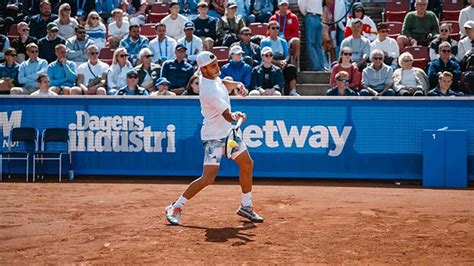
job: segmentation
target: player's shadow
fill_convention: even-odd
[[[235,227],[213,228],[203,227],[199,226],[185,225],[181,225],[182,227],[194,229],[204,230],[206,233],[206,242],[214,242],[221,243],[226,242],[232,239],[240,240],[232,244],[235,245],[244,245],[255,240],[251,239],[256,235],[251,233],[245,232],[241,232],[243,231],[252,229],[257,227],[256,225],[250,222],[245,221],[241,226]]]

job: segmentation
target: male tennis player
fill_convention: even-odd
[[[201,112],[204,118],[203,125],[201,129],[201,137],[204,147],[204,163],[202,176],[192,182],[181,196],[172,204],[166,208],[166,217],[169,223],[176,225],[180,224],[181,213],[186,202],[207,186],[213,183],[217,175],[221,159],[224,152],[225,139],[231,127],[231,123],[237,121],[242,117],[245,123],[246,118],[246,114],[239,112],[231,112],[229,93],[236,89],[241,96],[246,96],[247,92],[243,84],[236,82],[219,79],[220,71],[216,56],[210,52],[205,51],[198,54],[196,60],[201,72],[199,87],[200,89],[199,97],[202,111]],[[231,157],[240,166],[240,175],[239,179],[242,192],[242,202],[237,214],[248,219],[253,222],[263,222],[263,218],[253,210],[251,196],[253,173],[253,161],[245,145],[240,136],[235,139],[239,147],[233,151]]]

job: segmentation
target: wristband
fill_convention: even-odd
[[[238,120],[237,116],[237,112],[233,112],[232,114],[231,112],[231,118],[235,121],[236,121]]]

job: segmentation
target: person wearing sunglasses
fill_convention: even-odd
[[[149,96],[149,95],[148,91],[144,88],[138,86],[138,74],[136,70],[132,69],[127,72],[126,77],[126,85],[118,90],[116,92],[114,95],[120,95],[139,96]]]
[[[466,32],[464,28],[462,27],[466,22],[470,20],[474,20],[474,1],[470,0],[469,3],[469,5],[462,9],[459,14],[458,24],[460,27],[461,39],[465,37],[466,36]]]
[[[453,74],[449,72],[445,71],[438,74],[438,83],[440,84],[433,89],[428,92],[428,96],[443,96],[452,97],[459,96],[463,96],[465,95],[461,92],[455,91],[451,89],[451,86],[453,82]]]
[[[167,78],[170,82],[170,91],[174,92],[177,95],[181,95],[184,91],[187,84],[189,80],[194,73],[194,69],[192,65],[186,61],[186,53],[187,49],[183,44],[178,44],[175,49],[175,54],[176,58],[173,60],[169,60],[163,63],[161,71],[161,77]]]
[[[354,19],[359,19],[361,20],[363,25],[362,28],[362,35],[367,38],[371,42],[375,40],[377,35],[377,28],[374,22],[369,16],[365,15],[366,12],[364,7],[362,3],[358,2],[359,3],[354,3],[354,4],[352,8],[352,15],[348,17],[344,34],[345,37],[348,37],[352,35],[352,23]]]
[[[143,87],[149,91],[149,92],[153,91],[153,87],[160,75],[161,70],[161,66],[152,62],[153,54],[149,48],[143,48],[139,54],[139,59],[142,63],[134,68],[137,71],[139,79],[138,84],[139,86]]]
[[[341,71],[336,74],[335,79],[336,77],[336,86],[333,87],[327,90],[326,95],[327,96],[355,96],[359,95],[353,90],[349,87],[349,75],[350,74],[345,71]]]
[[[32,16],[29,22],[30,34],[38,40],[44,37],[47,33],[47,26],[50,22],[54,22],[58,17],[57,15],[52,13],[51,4],[49,1],[41,1],[39,5],[39,14]],[[54,46],[52,50],[54,52]]]
[[[72,61],[76,63],[78,66],[88,60],[87,47],[95,43],[86,34],[84,26],[80,25],[77,25],[75,31],[75,36],[69,38],[66,42],[66,46],[68,50],[67,58]]]
[[[371,52],[370,58],[372,63],[368,65],[368,67],[363,70],[362,77],[362,88],[360,92],[360,96],[394,96],[395,92],[392,87],[393,86],[393,82],[392,78],[393,74],[393,69],[389,66],[384,63],[384,52],[380,50],[376,49]]]
[[[93,44],[87,47],[87,51],[88,61],[79,65],[77,69],[77,87],[71,89],[71,95],[106,95],[106,82],[107,74],[109,69],[109,65],[103,62],[98,59],[99,53],[98,47]]]
[[[389,66],[391,66],[394,70],[398,67],[397,62],[400,52],[398,45],[395,39],[388,36],[390,32],[389,23],[385,22],[377,23],[377,28],[378,32],[377,37],[370,45],[371,51],[378,50],[382,51],[384,54],[384,63]]]
[[[29,43],[26,48],[29,59],[21,63],[19,67],[19,73],[18,77],[19,83],[21,87],[17,88],[12,88],[11,94],[30,94],[34,91],[38,89],[39,85],[37,79],[39,74],[47,74],[48,63],[47,61],[38,57],[38,46],[34,43]]]
[[[393,77],[394,85],[394,89],[397,95],[404,96],[423,96],[428,90],[429,86],[429,82],[428,77],[423,69],[415,67],[413,67],[413,55],[408,52],[403,52],[399,57],[398,62],[401,67],[394,71]]]
[[[127,79],[126,75],[129,71],[133,69],[133,66],[128,59],[129,55],[125,49],[126,48],[117,48],[114,52],[112,64],[109,69],[107,73],[107,77],[108,93],[110,95],[114,95],[118,89],[125,87],[127,83]]]
[[[456,60],[452,58],[452,48],[449,42],[442,42],[439,46],[438,50],[439,54],[439,58],[429,64],[428,70],[428,74],[430,85],[430,89],[435,88],[438,84],[438,77],[439,73],[441,73],[445,71],[449,72],[453,74],[453,80],[452,78],[453,83],[451,87],[452,89],[457,91],[459,87],[459,82],[461,75],[461,69],[460,65]]]
[[[452,29],[450,24],[446,23],[442,23],[439,28],[440,34],[430,43],[429,48],[430,61],[432,62],[436,60],[441,56],[438,52],[439,45],[444,42],[446,42],[450,43],[451,47],[451,57],[454,57],[453,58],[457,55],[458,47],[458,43],[455,39],[451,38]]]
[[[26,48],[26,47],[29,43],[33,43],[38,44],[38,40],[34,37],[30,35],[30,28],[29,28],[27,23],[25,22],[20,22],[17,26],[17,31],[18,29],[19,36],[13,39],[10,46],[16,50],[17,54],[16,61],[17,63],[21,63],[27,59]]]
[[[235,81],[243,83],[245,87],[249,87],[251,79],[252,67],[244,62],[242,58],[243,49],[239,46],[233,46],[230,50],[229,55],[230,53],[231,60],[221,68],[221,74],[220,76],[222,80],[226,77],[231,77]]]
[[[253,68],[252,72],[249,96],[281,96],[284,85],[284,78],[281,69],[272,63],[273,59],[273,51],[271,47],[264,47],[261,52],[262,60],[262,64]]]
[[[231,45],[231,48],[235,46],[239,46],[242,48],[243,52],[242,57],[243,57],[243,61],[252,67],[254,67],[260,64],[262,59],[261,56],[261,51],[260,46],[252,42],[251,43],[252,32],[250,28],[246,27],[245,27],[241,29],[240,34],[240,41],[236,42]]]
[[[0,64],[0,93],[9,93],[12,88],[19,85],[18,77],[19,69],[19,64],[15,61],[17,54],[14,48],[9,47],[5,52],[5,62],[2,64]]]
[[[361,73],[355,64],[352,63],[352,49],[348,47],[341,48],[339,57],[337,63],[332,67],[330,77],[330,86],[335,87],[337,82],[336,81],[336,74],[342,71],[346,71],[349,75],[348,79],[349,81],[349,87],[355,91],[359,91],[361,87]]]
[[[71,17],[71,8],[69,4],[67,3],[63,3],[59,8],[58,15],[59,13],[59,18],[54,21],[57,25],[59,29],[59,31],[58,35],[66,40],[74,36],[75,32],[75,29],[79,24],[75,18]]]
[[[106,30],[105,26],[101,21],[100,17],[98,13],[94,11],[93,11],[88,14],[85,27],[86,34],[93,40],[95,45],[99,48],[99,50],[105,47],[106,39]]]
[[[47,35],[39,40],[38,42],[39,52],[39,57],[45,59],[49,63],[50,63],[56,60],[57,58],[55,51],[55,49],[56,45],[61,44],[65,44],[66,40],[58,35],[59,29],[55,22],[50,22],[47,27]]]

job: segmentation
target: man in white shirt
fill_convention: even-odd
[[[458,44],[458,52],[456,56],[457,62],[461,62],[463,58],[467,53],[473,49],[474,49],[474,20],[469,20],[464,24],[464,28],[467,35],[466,37],[461,40]]]
[[[77,70],[78,77],[77,78],[77,82],[78,89],[75,89],[76,87],[71,90],[71,94],[78,95],[106,95],[106,89],[105,89],[107,73],[109,66],[103,62],[98,59],[99,51],[96,45],[92,45],[87,48],[87,52],[89,59],[88,61],[80,65]]]
[[[113,48],[117,48],[120,42],[129,32],[129,27],[130,25],[127,19],[124,19],[123,15],[123,11],[121,9],[117,8],[112,11],[112,17],[114,21],[112,23],[108,24],[108,41],[112,49]]]
[[[392,38],[388,37],[389,33],[389,24],[381,22],[377,24],[377,28],[378,34],[376,39],[370,44],[371,52],[375,50],[381,50],[384,54],[384,63],[390,66],[395,69],[397,68],[397,62],[399,55],[399,48],[397,42]]]
[[[298,5],[300,10],[305,17],[305,23],[306,45],[308,60],[309,69],[315,71],[324,71],[324,59],[322,49],[322,28],[321,17],[323,10],[322,0],[298,0]]]
[[[230,100],[229,93],[237,89],[241,96],[246,96],[247,92],[242,83],[224,80],[219,79],[220,70],[216,56],[208,51],[204,51],[197,56],[196,60],[202,74],[200,77],[200,92],[199,96],[201,107],[201,112],[204,117],[203,125],[201,131],[201,138],[203,142],[205,154],[204,157],[204,169],[201,177],[192,182],[181,196],[172,204],[166,208],[166,217],[169,223],[175,225],[179,225],[182,211],[186,202],[207,186],[213,183],[218,172],[221,159],[223,154],[226,137],[229,131],[232,127],[230,123],[238,121],[241,117],[245,123],[246,118],[246,114],[239,112],[231,112]],[[231,158],[240,166],[240,175],[239,179],[242,192],[242,203],[236,214],[248,219],[253,222],[263,222],[263,218],[256,213],[252,208],[251,192],[252,188],[252,182],[253,162],[241,136],[237,136],[235,140],[238,144],[233,148]]]
[[[189,21],[187,22],[186,22],[184,27],[185,35],[184,37],[178,40],[177,44],[181,44],[185,46],[187,49],[186,51],[187,57],[188,62],[193,65],[195,64],[197,55],[203,50],[203,44],[202,39],[194,35],[194,29],[195,31],[194,23],[190,21]]]
[[[167,26],[162,23],[157,23],[155,27],[157,32],[157,37],[150,41],[149,45],[149,49],[153,52],[153,62],[161,65],[163,63],[168,60],[173,60],[175,57],[175,48],[177,44],[174,39],[166,35],[167,30]]]
[[[180,14],[179,13],[179,4],[176,2],[171,2],[170,5],[169,9],[171,13],[161,20],[161,23],[165,24],[167,28],[167,35],[177,40],[181,38],[185,35],[184,30],[184,24],[189,20],[184,16]]]
[[[459,13],[458,25],[460,26],[464,25],[467,21],[472,20],[474,20],[474,0],[470,0],[470,6],[468,6],[461,10],[460,15]],[[462,39],[465,35],[466,37],[466,33],[464,28],[460,28],[461,36]]]
[[[37,81],[38,81],[39,85],[39,90],[35,91],[36,92],[31,93],[31,96],[57,96],[59,95],[50,90],[50,81],[47,74],[39,74]]]

